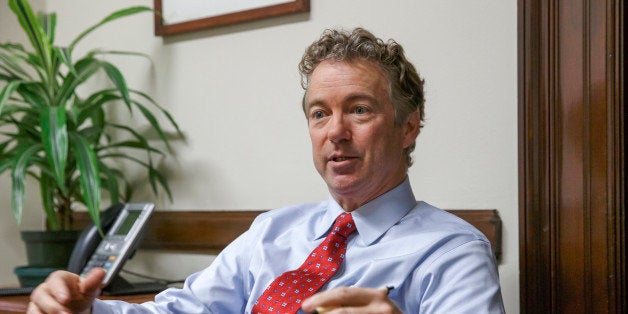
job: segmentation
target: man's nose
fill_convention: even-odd
[[[350,128],[348,124],[350,122],[341,114],[337,115],[334,115],[329,122],[328,127],[328,137],[330,141],[334,143],[338,143],[342,141],[349,140],[351,136]]]

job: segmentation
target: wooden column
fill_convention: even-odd
[[[626,313],[625,167],[624,28],[625,9],[623,0],[556,0],[552,1],[519,0],[518,26],[519,30],[519,100],[520,260],[521,304],[522,313]]]

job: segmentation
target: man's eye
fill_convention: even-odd
[[[324,113],[321,111],[315,111],[312,115],[314,119],[320,119],[324,117]]]
[[[364,114],[368,112],[368,111],[365,107],[361,106],[357,106],[354,110],[355,113],[358,114]]]

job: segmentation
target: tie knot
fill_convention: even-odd
[[[336,233],[346,238],[349,235],[356,230],[355,224],[352,217],[351,213],[341,213],[337,218],[332,228],[332,233]]]

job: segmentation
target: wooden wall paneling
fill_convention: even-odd
[[[249,228],[255,218],[265,210],[227,211],[210,211],[206,210],[190,211],[171,211],[157,210],[152,215],[145,235],[139,248],[164,251],[206,254],[216,254]],[[457,210],[448,210],[448,211],[472,224],[488,237],[497,260],[500,260],[502,252],[502,222],[496,210]],[[80,230],[90,223],[90,219],[86,212],[78,212],[74,214],[75,227]]]
[[[549,124],[552,112],[547,99],[552,90],[549,86],[549,78],[548,59],[550,41],[547,37],[551,26],[547,19],[550,7],[537,1],[519,0],[518,5],[518,94],[519,102],[518,111],[519,121],[518,125],[519,141],[519,210],[520,280],[520,299],[522,311],[529,310],[532,314],[535,310],[549,309],[554,297],[552,285],[552,271],[551,238],[548,230],[553,229],[550,225],[554,220],[550,216],[553,212],[541,208],[553,208],[552,186],[546,182],[551,181],[550,164],[553,158],[549,149],[551,139]]]
[[[614,101],[618,104],[624,104],[615,107],[614,116],[623,121],[623,128],[621,122],[618,123],[617,128],[614,133],[615,137],[613,143],[620,143],[615,149],[613,156],[618,159],[614,162],[619,165],[618,170],[620,175],[615,177],[615,181],[610,184],[616,189],[614,206],[624,209],[616,213],[616,216],[611,218],[615,221],[615,236],[619,239],[623,239],[621,244],[619,242],[612,258],[617,263],[615,266],[619,278],[613,287],[616,292],[613,298],[621,301],[617,307],[625,313],[628,312],[628,288],[627,284],[628,266],[626,262],[627,255],[627,242],[628,218],[626,215],[626,197],[628,197],[628,170],[626,152],[627,154],[628,141],[626,134],[628,131],[628,112],[626,96],[626,74],[628,67],[626,64],[626,14],[628,8],[623,0],[617,4],[617,10],[622,12],[614,22],[614,29],[618,30],[615,40],[615,46],[618,52],[616,66],[614,76],[614,88],[617,92],[613,93]]]
[[[623,1],[553,1],[519,0],[519,134],[520,186],[520,260],[521,304],[522,312],[537,313],[625,313],[625,202],[624,198],[625,172],[623,77]]]

